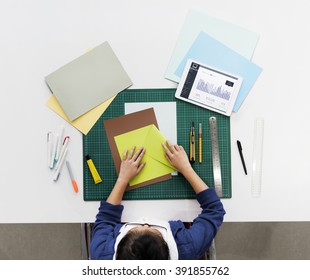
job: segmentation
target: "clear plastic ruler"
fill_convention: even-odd
[[[214,184],[215,190],[219,197],[222,197],[222,180],[221,173],[220,156],[219,152],[218,135],[216,117],[210,117],[209,119],[210,133],[211,142],[212,158],[213,172],[214,180]]]
[[[255,120],[254,135],[253,153],[252,170],[252,175],[251,190],[252,196],[257,197],[261,195],[262,173],[263,148],[264,128],[264,119],[260,118],[259,118]]]

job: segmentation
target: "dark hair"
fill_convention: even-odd
[[[162,236],[155,234],[151,232],[143,232],[129,231],[122,239],[118,245],[116,255],[116,259],[121,260],[167,260],[170,258],[168,245]]]

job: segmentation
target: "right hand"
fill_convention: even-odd
[[[165,155],[167,159],[170,163],[173,166],[180,172],[181,172],[186,179],[190,184],[196,193],[198,193],[204,190],[208,189],[208,185],[202,180],[194,170],[191,165],[189,161],[189,159],[183,147],[175,144],[173,145],[171,142],[167,141],[167,144],[163,143],[162,144],[163,148],[165,149],[166,155]]]
[[[184,175],[187,171],[191,171],[192,167],[189,161],[188,156],[185,151],[183,147],[176,144],[173,144],[169,141],[168,140],[166,145],[166,143],[162,143],[162,145],[166,153],[165,155],[167,160],[169,161],[171,165]]]

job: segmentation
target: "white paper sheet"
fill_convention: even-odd
[[[154,108],[154,110],[158,124],[160,132],[164,135],[166,139],[174,143],[177,143],[177,131],[176,108],[176,102],[145,102],[143,103],[125,103],[125,114],[136,112],[145,109],[150,108]]]

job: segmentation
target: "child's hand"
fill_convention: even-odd
[[[145,151],[145,149],[141,147],[135,153],[135,147],[132,147],[130,151],[126,150],[124,153],[121,164],[118,179],[124,181],[127,185],[131,179],[138,175],[145,165],[145,163],[141,163],[141,161],[144,155]]]
[[[164,143],[162,143],[163,148],[165,149],[166,155],[165,155],[167,159],[173,167],[174,167],[180,172],[184,175],[185,172],[192,170],[192,167],[190,163],[187,155],[183,147],[176,144],[173,144],[169,141],[167,141],[167,145]]]

